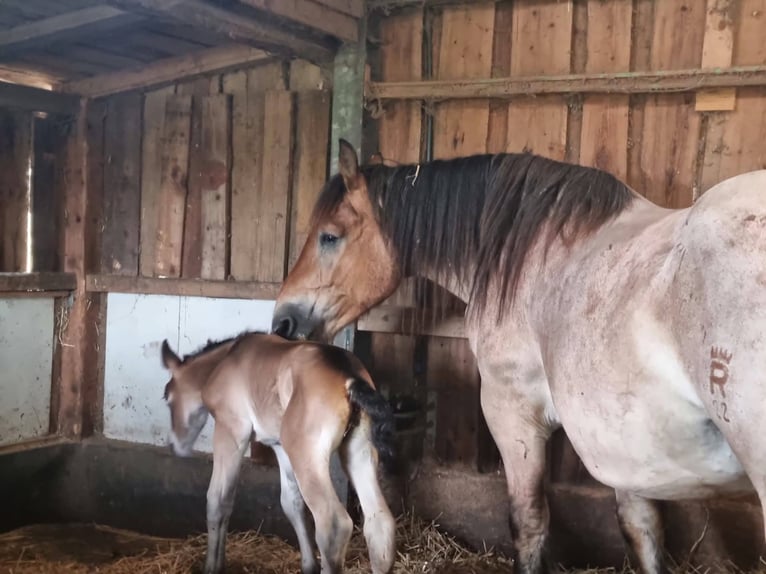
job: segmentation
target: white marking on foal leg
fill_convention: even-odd
[[[216,423],[214,433],[214,439],[213,470],[207,494],[207,513],[208,543],[204,574],[213,574],[223,571],[225,560],[225,548],[228,523],[233,507],[237,483],[243,455],[249,443],[250,432],[244,433],[235,433],[223,425]]]
[[[370,437],[369,424],[362,424],[353,431],[340,451],[342,461],[359,499],[364,516],[364,532],[368,547],[373,574],[387,574],[393,567],[395,556],[395,521],[381,491],[377,474],[377,468]]]
[[[319,566],[314,553],[314,547],[309,532],[306,513],[307,509],[302,496],[288,456],[280,445],[272,446],[277,457],[280,469],[281,485],[281,506],[296,533],[298,539],[301,555],[301,573],[306,574],[313,574],[319,572]]]
[[[659,511],[654,501],[622,491],[616,491],[617,511],[618,520],[622,533],[630,548],[633,559],[637,561],[641,571],[645,574],[656,574],[665,573],[669,571],[663,558],[664,548],[663,529]]]

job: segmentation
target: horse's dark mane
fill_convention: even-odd
[[[250,330],[246,330],[234,336],[224,339],[216,341],[209,339],[206,344],[195,351],[191,353],[184,355],[182,362],[194,359],[233,341],[240,340],[245,337],[252,334],[266,334],[266,331]]]
[[[384,231],[395,247],[404,273],[408,275],[429,265],[436,274],[450,272],[460,279],[472,279],[473,289],[469,302],[476,311],[486,307],[489,284],[496,275],[502,276],[500,309],[508,297],[513,298],[521,275],[526,254],[545,227],[547,242],[563,232],[568,238],[597,229],[629,206],[635,194],[624,183],[605,171],[557,161],[528,153],[514,154],[477,155],[450,160],[439,160],[421,164],[392,167],[379,165],[362,167],[371,201]],[[314,221],[330,214],[342,200],[346,192],[342,178],[336,175],[328,181],[315,206]]]

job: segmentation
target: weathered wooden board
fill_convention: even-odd
[[[32,116],[30,112],[23,112],[0,110],[0,271],[27,271],[27,248],[28,214],[30,195],[29,169],[32,151]]]
[[[161,143],[161,184],[158,202],[157,239],[154,256],[154,275],[158,276],[179,277],[181,270],[184,212],[186,201],[191,109],[191,96],[172,95],[167,97],[164,128]]]
[[[427,376],[429,388],[436,390],[436,412],[435,447],[436,455],[447,462],[477,464],[480,418],[478,369],[466,340],[434,338],[429,340],[427,350],[428,361]],[[435,63],[437,77],[441,79],[468,77],[487,77],[491,74],[495,6],[490,3],[469,6],[445,8],[440,21],[435,22],[440,28],[434,48],[438,54]],[[433,140],[434,158],[447,158],[486,152],[487,146],[489,111],[489,102],[468,100],[440,104],[436,111]]]
[[[766,166],[766,154],[763,143],[766,139],[766,88],[740,88],[737,93],[736,110],[710,113],[699,186],[701,194],[717,183],[736,174]],[[733,65],[755,65],[766,64],[766,43],[752,39],[762,37],[763,28],[766,23],[766,0],[741,0],[738,9],[737,26],[734,35]]]
[[[225,95],[195,96],[192,126],[192,135],[189,166],[189,180],[184,232],[182,276],[191,278],[222,279],[226,278],[227,256],[227,233],[229,162],[229,96]]]
[[[312,210],[315,202],[327,178],[328,172],[328,152],[329,146],[331,94],[326,90],[309,90],[296,93],[296,131],[295,153],[293,162],[294,176],[292,188],[288,269],[292,268],[304,245],[308,235]]]
[[[515,76],[542,74],[564,74],[570,71],[573,12],[572,1],[539,3],[533,0],[524,0],[514,4],[513,25],[513,36],[511,50],[511,74]],[[555,159],[563,160],[566,154],[567,103],[559,96],[544,96],[535,98],[520,98],[513,101],[509,109],[507,147],[512,152],[528,151]]]
[[[55,192],[55,156],[60,131],[53,118],[34,118],[32,193],[31,199],[32,215],[32,266],[35,271],[56,271],[59,265],[58,238],[57,198]]]
[[[284,67],[280,64],[268,64],[251,70],[226,75],[223,79],[224,92],[232,95],[231,237],[231,276],[237,280],[255,280],[258,276],[256,270],[256,244],[258,240],[258,232],[254,223],[258,217],[260,188],[264,163],[264,136],[265,90],[270,89],[281,90],[285,89]]]
[[[142,129],[141,211],[140,248],[140,275],[145,276],[153,276],[155,265],[155,252],[157,240],[158,222],[158,204],[162,182],[162,147],[166,110],[166,99],[174,93],[174,86],[165,88],[147,93],[144,99],[144,109]]]
[[[87,114],[86,136],[87,140],[87,181],[88,207],[86,229],[89,239],[86,244],[85,259],[85,268],[87,272],[106,272],[111,270],[102,267],[103,260],[102,253],[104,231],[104,202],[105,196],[104,189],[105,181],[104,177],[106,156],[104,143],[107,103],[103,100],[95,101],[91,100],[88,105]],[[59,203],[64,198],[58,198]]]
[[[637,185],[637,190],[656,203],[669,207],[683,207],[691,204],[694,196],[694,185],[700,128],[700,116],[694,110],[694,96],[689,94],[682,95],[664,94],[648,97],[644,108],[639,169]],[[663,2],[655,4],[650,64],[652,69],[663,70],[700,67],[705,24],[705,2]],[[683,29],[682,35],[676,32]]]
[[[491,72],[491,77],[509,77],[511,73],[511,53],[513,22],[513,1],[505,1],[496,3],[495,14],[492,63]],[[488,153],[501,153],[507,150],[508,125],[508,113],[509,107],[508,102],[498,101],[491,101],[490,105],[487,146]]]
[[[293,93],[282,90],[266,91],[264,102],[263,149],[263,165],[257,215],[255,222],[256,230],[255,259],[255,281],[280,281],[285,277],[287,246],[287,219],[289,215],[290,205],[293,126]]]
[[[733,49],[733,33],[737,4],[734,0],[707,0],[707,11],[701,66],[705,68],[726,68],[732,65]],[[735,108],[736,98],[736,88],[721,88],[719,89],[701,91],[696,94],[695,111],[730,111]]]
[[[583,104],[583,113],[579,160],[581,164],[607,170],[624,180],[627,176],[627,157],[629,110],[629,95],[594,95],[585,97]],[[587,55],[585,71],[589,73],[628,71],[630,63],[632,6],[629,2],[588,2],[587,7]]]
[[[136,275],[138,270],[140,207],[141,132],[137,127],[141,125],[141,112],[142,100],[140,94],[127,94],[111,98],[107,103],[104,131],[104,149],[103,228],[101,260],[103,269],[115,274]]]

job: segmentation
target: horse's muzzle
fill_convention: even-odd
[[[287,303],[280,306],[275,310],[272,321],[272,333],[276,334],[287,339],[309,339],[316,333],[322,330],[322,326],[321,322],[311,317],[309,308],[301,304]]]

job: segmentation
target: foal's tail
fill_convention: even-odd
[[[362,410],[371,418],[371,428],[372,442],[378,452],[380,460],[387,472],[392,472],[395,462],[394,441],[394,430],[395,426],[392,409],[386,399],[366,381],[360,378],[353,378],[347,384],[347,391],[349,400],[352,406]]]

